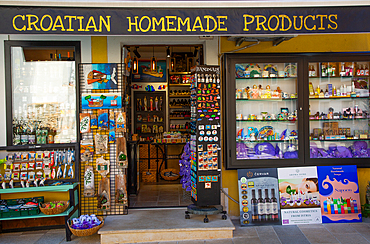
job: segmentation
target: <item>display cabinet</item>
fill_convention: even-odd
[[[323,56],[313,57],[308,60],[308,83],[305,90],[309,100],[307,128],[308,131],[309,147],[306,151],[306,157],[310,163],[314,164],[335,162],[337,164],[365,164],[370,156],[369,111],[369,56],[344,56],[334,57]]]
[[[165,119],[166,109],[166,92],[140,92],[136,91],[134,94],[134,99],[135,103],[134,106],[134,121],[135,133],[144,138],[154,138],[158,134],[163,133],[166,127]]]
[[[183,133],[188,133],[190,130],[190,84],[189,80],[190,76],[190,72],[170,72],[170,77],[168,85],[169,87],[169,101],[168,105],[169,113],[169,131],[179,131]]]
[[[227,87],[224,100],[226,124],[225,129],[225,151],[227,159],[227,168],[246,168],[266,166],[295,165],[303,162],[302,98],[299,94],[303,87],[299,79],[303,73],[302,60],[292,57],[245,57],[228,55],[224,61],[229,70],[225,76]]]
[[[247,56],[243,54],[225,54],[224,63],[226,71],[224,75],[224,84],[227,88],[224,94],[224,112],[226,125],[224,126],[226,167],[230,169],[243,168],[278,167],[306,165],[322,165],[355,164],[361,167],[367,166],[370,155],[369,100],[369,77],[370,60],[368,55],[360,53],[348,54],[331,53],[329,54],[276,54]]]

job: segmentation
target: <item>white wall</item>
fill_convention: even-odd
[[[91,36],[53,36],[31,35],[0,35],[0,146],[6,146],[6,115],[5,106],[6,108],[5,99],[5,77],[4,44],[4,40],[20,40],[29,41],[33,40],[33,41],[37,40],[64,41],[81,41],[81,63],[91,63]],[[0,159],[4,157],[5,153],[0,151]]]
[[[203,44],[205,56],[205,64],[210,65],[218,65],[218,37],[215,37],[211,40],[203,40],[198,37],[184,36],[120,36],[108,36],[107,44],[108,46],[108,63],[117,63],[121,62],[121,47],[124,45],[162,45],[182,45]]]

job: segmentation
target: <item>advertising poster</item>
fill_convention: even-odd
[[[82,93],[81,102],[82,109],[109,109],[122,108],[122,98],[120,93]]]
[[[318,172],[319,188],[321,199],[321,203],[322,223],[339,223],[362,222],[360,199],[358,183],[357,168],[354,164],[350,166],[322,166],[318,167]]]
[[[117,74],[118,68],[117,64],[111,64],[107,63],[109,64],[84,64],[83,67],[83,72],[85,75],[86,89],[118,89],[118,79]]]
[[[268,168],[264,169],[238,169],[238,176],[240,216],[241,226],[262,225],[266,224],[270,225],[275,224],[281,224],[280,208],[279,206],[278,185],[277,168]]]
[[[321,223],[320,195],[319,193],[317,169],[316,167],[293,167],[291,168],[278,168],[278,178],[282,224],[285,225],[308,224]]]

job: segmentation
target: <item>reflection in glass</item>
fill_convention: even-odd
[[[26,61],[22,47],[12,47],[11,52],[11,56],[12,68],[11,72],[12,76],[13,122],[13,145],[26,144],[70,143],[76,141],[76,127],[75,118],[76,110],[75,65],[75,61]]]

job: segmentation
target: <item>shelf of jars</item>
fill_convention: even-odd
[[[309,63],[309,126],[310,158],[365,158],[370,157],[369,98],[369,62],[324,62],[320,63]]]

